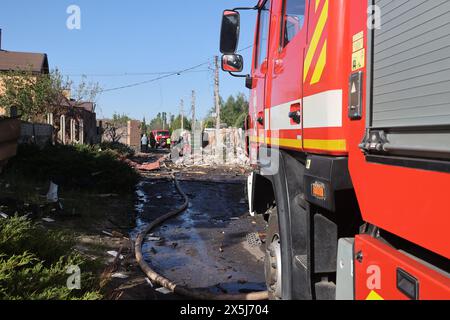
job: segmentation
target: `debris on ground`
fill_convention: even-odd
[[[49,223],[53,223],[56,221],[54,219],[48,218],[42,218],[43,221]]]
[[[122,279],[126,279],[130,277],[129,276],[125,274],[118,272],[111,275],[112,278]]]
[[[109,251],[106,253],[115,258],[119,257],[120,260],[123,260],[124,258],[124,256],[120,254],[118,253],[120,252],[114,251]]]
[[[148,236],[146,239],[146,240],[154,242],[157,241],[161,241],[162,239],[160,237]]]
[[[59,201],[58,194],[58,185],[53,182],[50,182],[50,185],[49,190],[47,194],[47,202],[50,203],[56,203]]]
[[[146,282],[153,288],[154,286],[151,280],[147,277],[145,277]]]
[[[145,171],[152,171],[159,170],[160,168],[160,163],[158,160],[157,162],[149,163],[145,163],[136,167],[138,170]]]
[[[155,290],[156,291],[162,294],[166,295],[171,293],[173,292],[168,289],[164,287],[161,287]]]

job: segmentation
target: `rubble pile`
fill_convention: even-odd
[[[178,140],[180,142],[173,147],[171,158],[175,165],[180,166],[222,165],[229,166],[248,166],[250,161],[245,151],[245,131],[239,128],[229,128],[219,130],[211,129],[207,129],[201,134],[192,134],[187,131],[183,132]]]

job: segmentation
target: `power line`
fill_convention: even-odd
[[[208,61],[195,66],[178,71],[169,73],[166,74],[149,80],[138,82],[127,85],[101,90],[100,93],[110,92],[129,88],[135,87],[154,82],[167,78],[175,76],[179,76],[185,73],[194,72],[192,71],[202,66],[207,65],[209,66],[210,63],[208,59]],[[249,46],[243,48],[237,51],[237,52],[241,52],[249,49],[253,47],[253,45],[249,45]],[[162,74],[160,73],[154,73],[157,74]]]
[[[209,63],[210,62],[206,62],[177,72],[175,72],[162,76],[152,79],[144,81],[118,87],[101,90],[100,93],[115,91],[138,86],[150,83],[167,78],[174,76],[180,75],[189,71],[196,69]]]
[[[138,76],[159,75],[166,75],[170,74],[177,73],[177,71],[166,71],[164,72],[146,72],[136,73],[128,72],[130,73],[102,74],[65,74],[65,76],[74,77],[119,77],[134,76]],[[210,70],[205,69],[203,70],[194,70],[183,73],[196,73],[209,72]]]
[[[253,48],[254,45],[252,45],[254,44],[250,45],[239,50],[236,52],[242,52],[251,48]]]

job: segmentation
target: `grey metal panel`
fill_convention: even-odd
[[[372,126],[381,128],[450,125],[450,1],[446,0],[380,0],[375,2],[381,8],[381,29],[373,32],[373,47],[370,52],[373,56],[372,92],[373,96],[371,119]]]
[[[337,269],[336,294],[336,300],[354,300],[354,238],[343,238],[339,239],[338,248]]]
[[[397,133],[387,134],[388,143],[383,146],[388,153],[399,155],[411,155],[420,157],[425,154],[430,157],[437,158],[448,158],[450,155],[450,133],[446,132],[411,132],[403,133],[399,132]]]

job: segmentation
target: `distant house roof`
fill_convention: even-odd
[[[48,59],[46,54],[34,53],[18,52],[6,51],[0,50],[0,71],[30,71],[33,73],[42,74],[40,73],[49,74],[49,66]]]
[[[68,108],[76,108],[84,110],[88,112],[93,113],[95,112],[95,104],[92,102],[88,102],[80,101],[78,102],[74,100],[68,99],[66,98],[68,97],[63,96],[58,104],[59,107]]]
[[[89,102],[80,102],[76,107],[85,109],[85,110],[90,112],[94,112],[95,107],[94,104],[95,103]]]

